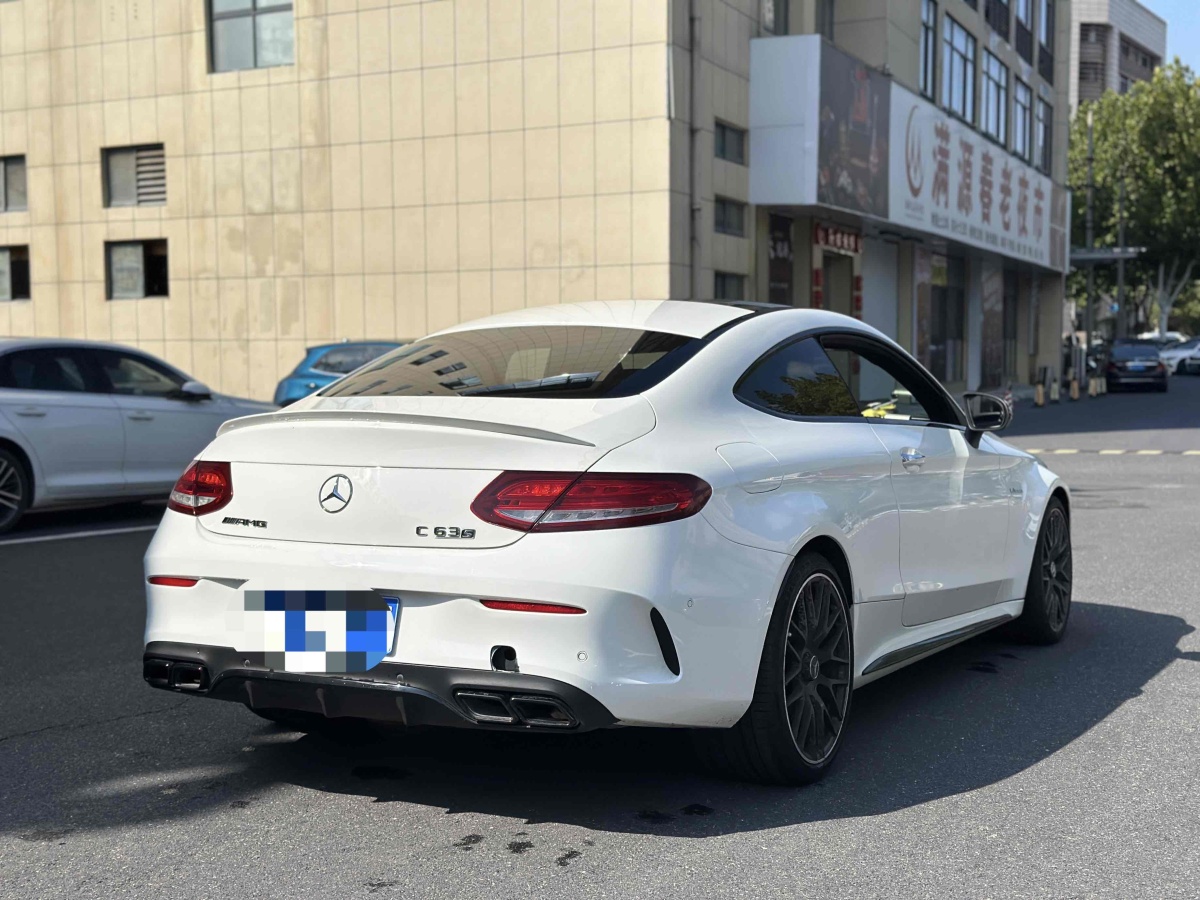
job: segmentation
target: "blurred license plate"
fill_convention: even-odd
[[[369,671],[394,650],[397,637],[400,603],[399,598],[380,595],[373,591],[264,591],[248,590],[243,593],[245,617],[245,631],[249,643],[261,644],[256,648],[243,646],[264,653],[268,667],[291,672],[328,673]]]

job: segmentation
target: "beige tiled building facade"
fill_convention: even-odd
[[[822,31],[878,77],[921,93],[922,0],[294,0],[3,0],[0,14],[0,334],[81,337],[130,343],[160,355],[219,390],[264,398],[311,344],[347,338],[411,338],[464,319],[530,305],[591,299],[739,296],[856,311],[915,350],[922,350],[922,277],[936,288],[962,280],[962,312],[939,310],[939,339],[967,347],[954,381],[974,382],[988,341],[1012,339],[1023,347],[1009,377],[1027,381],[1036,362],[1055,362],[1061,323],[1061,265],[1023,250],[986,252],[882,215],[759,185],[749,207],[758,157],[750,110],[782,86],[751,83],[751,68],[766,43],[807,59],[814,39],[772,36]],[[934,79],[943,78],[946,19],[951,16],[976,43],[970,89],[976,96],[966,127],[982,127],[984,49],[1020,75],[1013,0],[1011,39],[996,41],[991,0],[935,2]],[[1046,167],[1056,186],[1065,179],[1067,2],[1059,2],[1048,79],[1038,74],[1037,48],[1026,82],[1052,111]],[[1022,299],[1012,336],[973,320],[980,280],[1010,271]],[[782,85],[797,103],[819,91],[817,82]],[[1004,116],[1014,117],[1011,79]],[[871,149],[876,176],[884,150]]]

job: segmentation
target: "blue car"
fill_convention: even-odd
[[[275,405],[287,406],[402,345],[396,342],[347,342],[309,347],[305,357],[295,369],[278,384],[274,398]]]

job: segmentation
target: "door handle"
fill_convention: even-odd
[[[140,412],[130,413],[128,416],[129,419],[135,421],[151,421],[155,418],[152,414],[138,411]]]
[[[907,471],[914,471],[919,470],[926,460],[926,456],[915,449],[906,449],[901,451],[900,457],[902,464]]]
[[[46,417],[46,411],[35,407],[27,407],[15,411],[18,416],[33,418]]]

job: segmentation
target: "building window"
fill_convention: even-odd
[[[937,17],[938,11],[936,0],[922,0],[922,21],[921,30],[919,87],[922,94],[931,98],[935,96],[936,84]]]
[[[1031,31],[1033,28],[1033,12],[1034,0],[1015,0],[1015,13],[1016,21]]]
[[[718,271],[714,272],[714,300],[736,301],[745,299],[745,276],[739,274]]]
[[[1015,11],[1015,25],[1014,46],[1020,56],[1027,62],[1033,63],[1034,29],[1034,0],[1016,0]]]
[[[943,106],[968,122],[974,122],[975,110],[975,81],[976,39],[952,17],[946,15],[944,28],[943,91]]]
[[[166,204],[166,172],[164,147],[160,144],[135,147],[106,149],[102,151],[103,161],[105,205],[109,207],[138,206],[160,206]]]
[[[1052,84],[1054,76],[1055,9],[1055,0],[1042,0],[1039,25],[1040,45],[1038,64],[1038,70],[1043,79]]]
[[[718,197],[715,202],[714,227],[717,232],[738,237],[744,237],[746,233],[746,204],[737,201]]]
[[[0,247],[0,301],[26,300],[30,299],[30,279],[29,250],[28,246]]]
[[[1121,74],[1119,82],[1119,94],[1127,94],[1132,84],[1131,80],[1127,75]]]
[[[763,18],[763,27],[766,32],[777,35],[785,35],[789,33],[789,10],[790,0],[763,0],[762,8]]]
[[[1036,119],[1034,138],[1034,162],[1038,169],[1047,174],[1051,173],[1052,157],[1052,142],[1053,114],[1052,107],[1047,103],[1039,98],[1037,102]]]
[[[832,42],[834,41],[834,0],[816,0],[816,32]]]
[[[999,36],[1005,40],[1009,40],[1011,15],[1008,0],[985,0],[985,20]]]
[[[1014,79],[1013,136],[1013,150],[1022,160],[1029,161],[1031,157],[1032,117],[1033,96],[1031,88],[1019,79]]]
[[[983,112],[982,131],[1002,144],[1007,143],[1008,91],[1009,70],[991,53],[985,50],[983,54],[983,95],[982,100]]]
[[[11,156],[0,159],[0,211],[6,212],[27,210],[26,160],[24,156]]]
[[[717,158],[744,165],[746,164],[746,153],[747,131],[717,121],[715,125],[714,142],[714,151]]]
[[[209,0],[210,17],[211,63],[214,72],[221,72],[286,65],[294,62],[294,37],[293,4],[287,0]]]
[[[150,297],[165,297],[169,295],[168,263],[168,247],[166,240],[106,242],[106,257],[108,296],[109,300],[130,299],[140,299]]]

